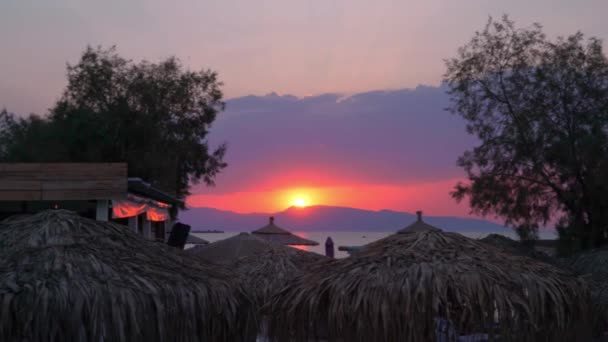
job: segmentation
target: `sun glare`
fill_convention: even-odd
[[[298,197],[299,198],[295,198],[293,202],[293,205],[297,207],[303,207],[307,206],[307,202],[304,198]]]

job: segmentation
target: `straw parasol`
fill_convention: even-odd
[[[533,248],[527,247],[520,242],[517,241],[503,235],[497,234],[490,234],[478,241],[488,244],[503,250],[504,252],[517,255],[531,257],[541,261],[547,262],[553,264],[557,264],[557,260],[552,258],[546,254],[542,252],[537,251]]]
[[[287,281],[300,274],[312,264],[330,259],[321,255],[263,240],[251,234],[244,233],[203,246],[198,246],[190,249],[189,253],[200,259],[211,262],[227,264],[235,273],[238,279],[246,288],[251,298],[253,298],[257,308],[261,310],[271,296],[275,294],[285,286]],[[265,329],[261,328],[263,335]]]
[[[589,280],[594,308],[594,314],[596,329],[599,331],[608,331],[608,248],[604,247],[583,252],[562,260],[564,265],[575,272],[580,275],[586,276]]]
[[[241,257],[248,256],[258,252],[267,250],[272,244],[246,232],[242,232],[237,235],[205,245],[196,246],[186,251],[188,253],[206,261],[215,263],[226,264],[231,263]]]
[[[0,227],[0,300],[2,307],[0,314],[0,341],[154,341],[201,341],[244,340],[250,337],[257,324],[253,310],[242,291],[229,282],[231,274],[222,268],[205,264],[191,265],[190,259],[182,252],[143,238],[120,225],[83,218],[65,210],[52,210],[25,217],[5,221]]]
[[[417,220],[413,223],[402,229],[397,232],[400,233],[409,233],[418,232],[433,231],[437,232],[441,231],[441,229],[434,226],[428,224],[422,220],[422,211],[418,211],[416,212],[417,218]]]
[[[274,217],[269,217],[269,223],[265,226],[252,232],[252,233],[261,238],[265,240],[278,243],[284,245],[304,245],[315,246],[319,244],[318,242],[302,238],[274,224]]]
[[[286,285],[287,281],[302,273],[316,263],[320,263],[331,259],[319,254],[277,244],[264,242],[267,244],[267,248],[254,251],[249,255],[241,257],[235,260],[232,267],[244,283],[247,284],[249,290],[260,306],[266,303],[269,298],[280,290]]]
[[[505,253],[499,249],[455,233],[426,230],[418,233],[398,233],[370,244],[350,258],[333,260],[320,266],[313,266],[311,270],[291,281],[285,289],[272,299],[269,327],[269,336],[276,341],[301,341],[318,340],[322,337],[330,341],[434,341],[436,318],[451,320],[461,333],[485,332],[492,335],[494,320],[498,318],[498,333],[506,340],[526,341],[547,340],[558,341],[571,340],[589,333],[587,325],[588,293],[584,282],[566,271],[530,258]]]
[[[579,253],[563,260],[564,264],[572,269],[579,274],[586,274],[591,275],[594,279],[603,280],[608,280],[608,246],[603,248],[595,249]]]

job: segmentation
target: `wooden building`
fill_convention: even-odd
[[[85,217],[92,218],[102,221],[112,220],[121,223],[145,237],[165,241],[171,226],[170,211],[172,206],[178,206],[182,204],[180,200],[153,187],[139,178],[127,178],[127,163],[0,163],[0,219],[17,214],[29,214],[53,208],[60,208],[74,211]]]

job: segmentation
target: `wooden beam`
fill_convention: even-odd
[[[109,201],[107,200],[97,200],[96,211],[96,220],[101,221],[108,221],[109,219]]]
[[[0,200],[24,201],[47,200],[88,200],[122,198],[127,195],[127,163],[0,163]]]

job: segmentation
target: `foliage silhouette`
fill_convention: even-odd
[[[134,63],[118,55],[115,48],[87,47],[77,64],[67,66],[68,84],[61,97],[47,116],[41,117],[33,115],[24,119],[18,119],[4,110],[0,115],[0,158],[5,161],[20,162],[128,162],[129,176],[140,177],[156,186],[182,199],[189,194],[190,184],[202,180],[208,184],[213,184],[214,178],[227,165],[223,160],[226,149],[225,144],[211,151],[206,140],[210,127],[217,115],[224,107],[222,100],[221,84],[215,72],[209,70],[191,71],[185,69],[176,58],[171,57],[158,63],[144,61]]]
[[[560,239],[572,249],[596,247],[607,243],[608,224],[608,61],[602,50],[602,43],[596,38],[587,39],[580,33],[551,41],[545,36],[539,24],[520,30],[506,15],[501,21],[490,19],[484,30],[475,34],[471,41],[460,49],[456,57],[447,61],[447,71],[444,77],[450,89],[451,101],[450,110],[462,116],[467,121],[467,131],[480,139],[480,144],[460,157],[458,163],[468,173],[469,182],[457,184],[452,196],[459,201],[468,198],[473,212],[501,217],[524,238],[534,238],[539,227],[557,217]]]

